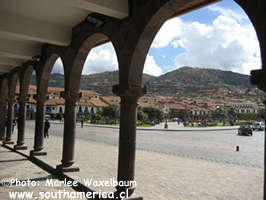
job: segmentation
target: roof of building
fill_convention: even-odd
[[[110,105],[118,105],[116,106],[120,105],[120,97],[112,96],[102,96],[104,97],[99,98],[107,104]]]
[[[183,105],[171,103],[166,104],[167,107],[171,110],[171,109],[178,110],[185,110],[186,109]]]
[[[90,103],[95,107],[108,107],[108,104],[107,104],[99,99],[94,99],[90,100]]]

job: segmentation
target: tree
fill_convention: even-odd
[[[162,121],[164,119],[164,115],[163,111],[157,108],[149,107],[145,107],[147,108],[143,108],[143,112],[147,114],[148,116],[148,120],[155,121]]]
[[[144,112],[142,108],[138,108],[137,113],[137,120],[141,121],[142,122],[146,122],[148,120],[148,116],[147,113]]]
[[[262,110],[258,110],[258,119],[260,120],[264,120],[265,118],[265,110],[264,109]]]
[[[227,115],[230,121],[234,121],[236,119],[237,115],[235,112],[234,108],[230,108],[227,113]]]
[[[242,120],[257,120],[258,118],[258,114],[256,113],[240,113],[239,115],[239,119]]]
[[[219,108],[218,106],[216,110],[212,112],[212,118],[215,119],[222,121],[223,120],[226,118],[227,114],[225,110],[220,108],[220,106]]]
[[[114,105],[110,105],[112,106],[105,107],[103,108],[100,114],[104,117],[108,117],[107,118],[115,120],[116,119],[119,117],[119,110],[118,106]]]

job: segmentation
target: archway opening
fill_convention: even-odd
[[[19,69],[18,74],[19,72],[18,79],[16,89],[16,93],[18,96],[16,104],[14,106],[15,116],[15,120],[13,125],[17,125],[18,139],[17,144],[23,137],[22,138],[19,134],[24,135],[24,139],[25,145],[26,146],[30,148],[33,144],[34,140],[34,124],[36,108],[36,104],[34,98],[35,93],[36,89],[32,84],[36,81],[35,72],[32,65],[29,65],[24,67],[24,69]],[[24,110],[19,108],[21,105],[25,106]],[[21,132],[18,131],[21,130]]]
[[[45,113],[44,134],[44,147],[50,162],[55,166],[59,164],[62,158],[62,152],[64,128],[64,124],[65,100],[61,96],[61,92],[64,92],[65,88],[65,81],[64,68],[63,63],[60,57],[56,55],[50,57],[51,61],[47,61],[46,69],[44,75],[43,73],[43,78],[46,83],[43,83],[42,90],[47,90],[46,91]],[[49,140],[55,141],[57,145],[50,145]],[[46,125],[47,120],[51,126]],[[45,91],[41,91],[42,95]]]
[[[213,5],[167,21],[160,30],[151,46],[144,69],[144,73],[149,72],[156,76],[147,81],[143,80],[143,84],[148,86],[148,94],[139,100],[140,108],[138,115],[140,120],[146,120],[154,129],[158,128],[158,132],[150,132],[138,131],[138,143],[140,149],[148,151],[137,157],[136,179],[138,184],[137,193],[143,194],[144,198],[153,198],[154,188],[158,188],[155,198],[170,199],[180,197],[194,199],[205,194],[211,199],[218,194],[219,198],[226,199],[226,195],[232,195],[232,198],[263,198],[263,134],[259,131],[253,131],[253,137],[242,137],[237,134],[239,125],[248,125],[258,121],[263,121],[264,106],[262,101],[265,95],[249,83],[249,76],[250,70],[261,68],[259,46],[254,28],[245,13],[232,1],[224,1]],[[244,187],[252,183],[254,192],[248,192]],[[243,170],[243,166],[253,168],[257,172],[251,175],[250,170]],[[242,155],[237,154],[236,147],[243,148]],[[159,115],[155,117],[156,112],[161,112],[165,119],[161,120]],[[247,177],[244,182],[239,173]],[[146,170],[142,169],[144,162]],[[162,186],[161,192],[158,186]]]
[[[45,152],[47,152],[47,156],[42,158],[50,164],[57,165],[62,157],[62,146],[63,142],[62,139],[63,135],[64,117],[64,105],[65,101],[60,96],[60,92],[64,91],[64,73],[63,64],[60,57],[57,55],[51,55],[46,61],[46,63],[42,66],[42,69],[38,69],[37,75],[34,71],[29,92],[30,98],[34,103],[34,113],[36,116],[37,106],[37,101],[38,97],[41,105],[44,100],[44,116],[43,120],[44,124],[44,132],[45,130],[45,122],[48,121],[50,125],[47,134],[44,135],[43,150]],[[32,120],[27,127],[27,132],[31,133],[32,138],[36,137],[35,136],[36,122]],[[57,145],[51,145],[55,143],[48,142],[49,140],[54,140]],[[28,111],[31,106],[27,106]]]
[[[86,60],[83,66],[80,84],[80,92],[82,92],[82,96],[80,100],[77,104],[77,110],[76,143],[75,154],[76,165],[79,166],[83,172],[81,176],[79,176],[78,180],[82,181],[84,177],[91,178],[96,181],[103,180],[107,180],[113,177],[116,181],[117,171],[117,149],[119,129],[119,106],[120,98],[115,96],[112,92],[112,86],[118,83],[119,79],[118,66],[115,50],[111,42],[89,49],[83,50],[88,52]],[[112,191],[116,188],[108,187],[104,187],[90,186],[93,190]],[[106,127],[113,126],[115,129],[108,129],[106,133]],[[91,163],[89,167],[85,163]],[[90,152],[89,155],[85,152]],[[102,159],[103,157],[109,159]]]

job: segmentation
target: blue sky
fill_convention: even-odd
[[[259,47],[255,31],[244,11],[232,0],[224,0],[220,2],[200,9],[176,18],[168,20],[162,27],[156,36],[152,44],[146,59],[144,69],[144,73],[146,73],[157,76],[184,66],[207,68],[212,68],[232,71],[245,74],[249,74],[251,69],[258,69],[261,65]],[[83,74],[88,74],[106,71],[112,71],[118,69],[115,52],[111,44],[109,43],[95,48],[90,52],[84,65]],[[62,72],[62,66],[59,60],[55,65],[53,72]]]

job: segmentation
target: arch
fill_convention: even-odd
[[[118,58],[120,74],[120,83],[140,86],[142,82],[142,75],[145,61],[149,48],[157,33],[165,21],[177,15],[188,11],[194,8],[193,3],[188,3],[181,7],[177,0],[171,0],[167,1],[148,1],[142,4],[140,9],[137,1],[133,7],[132,13],[133,17],[131,26],[133,31],[130,32],[126,38],[122,39],[129,44],[126,46],[131,48],[127,49],[123,49],[123,44],[119,44],[119,40],[117,39],[115,46],[117,45],[120,50],[118,54]],[[134,6],[138,8],[134,9]],[[127,66],[123,68],[122,66]]]
[[[47,100],[46,96],[48,92],[48,88],[49,82],[51,76],[52,70],[57,60],[60,58],[58,54],[54,53],[50,53],[52,54],[47,54],[47,55],[44,59],[40,61],[36,67],[37,90],[36,93],[37,93],[34,98],[37,102],[36,103],[36,111],[35,115],[36,117],[35,126],[34,149],[32,152],[33,154],[38,153],[43,150],[44,146],[44,136],[44,126],[45,128],[44,121],[46,119],[50,119],[50,117],[54,117],[53,113],[52,112],[53,108],[52,106],[48,106],[46,107],[45,101]],[[45,115],[45,114],[49,114],[49,117]],[[45,152],[41,152],[45,154],[47,153]]]
[[[24,101],[27,96],[30,83],[32,76],[32,74],[34,70],[33,66],[30,64],[31,65],[27,65],[23,67],[19,73],[20,89],[20,99]]]
[[[263,70],[265,68],[264,64],[266,60],[266,42],[265,38],[266,30],[265,21],[266,17],[265,12],[265,8],[266,6],[265,1],[256,1],[248,0],[244,1],[236,0],[232,0],[234,1],[243,9],[249,18],[256,32],[258,40],[259,40],[260,49],[262,65]]]
[[[65,69],[65,76],[66,74],[65,81],[65,88],[68,89],[75,91],[78,91],[80,87],[80,80],[85,61],[91,49],[100,44],[104,43],[110,39],[108,36],[103,33],[94,33],[88,37],[83,41],[73,59],[73,62],[67,63],[65,63],[70,61],[65,58],[62,59],[62,60],[65,66],[69,66]]]
[[[142,73],[143,69],[141,70],[142,69],[140,67],[145,65],[137,65],[138,64],[129,67],[132,67],[130,68],[130,72],[129,77],[133,83],[138,84],[140,83],[140,80],[138,80],[135,82],[134,78],[138,78],[140,77],[140,73]],[[141,62],[139,61],[138,60],[139,56],[143,56],[142,58],[147,56],[143,55],[142,54],[141,49],[137,49],[136,52],[135,54],[134,52],[134,55],[132,59],[132,62],[136,61],[137,62]],[[137,70],[140,70],[142,71],[141,72],[137,72],[135,71],[138,66],[140,68]],[[142,43],[142,42],[141,41],[138,45],[140,48]],[[145,29],[151,25],[149,24],[151,23],[152,25],[152,22],[150,22],[150,23],[149,23]],[[148,48],[150,48],[150,44],[146,44]],[[142,36],[140,40],[140,41],[142,40],[144,36]],[[154,30],[152,30],[152,33],[154,33],[153,31],[157,32],[156,33],[158,32]],[[142,60],[143,64],[144,64],[145,60]],[[155,28],[157,29],[158,28],[159,31],[160,27],[159,27]],[[199,114],[203,114],[201,112],[201,110]],[[197,116],[200,117],[200,116],[201,115]],[[261,41],[260,42],[261,44]],[[262,53],[261,54],[262,56]],[[264,83],[265,85],[265,82]]]
[[[8,81],[7,77],[3,77],[1,81],[0,90],[0,101],[2,105],[0,106],[2,106],[6,105],[6,101],[8,96]]]
[[[14,72],[10,74],[8,80],[9,78],[8,83],[8,92],[9,100],[13,101],[12,100],[14,99],[16,90],[16,87],[19,80],[19,75],[17,71]]]
[[[44,65],[37,66],[40,68],[37,68],[36,72],[37,84],[37,94],[39,94],[45,96],[48,88],[48,85],[52,70],[54,65],[58,58],[61,58],[56,54],[52,54],[43,62],[45,62]]]
[[[5,130],[6,124],[7,104],[8,86],[8,82],[7,77],[2,77],[0,85],[0,139],[1,141],[5,139]]]

